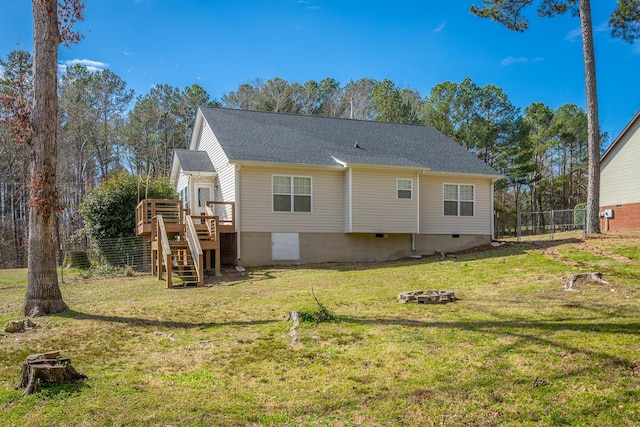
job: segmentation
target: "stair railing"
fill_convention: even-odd
[[[160,244],[158,250],[158,279],[162,279],[162,263],[165,267],[167,276],[167,285],[170,289],[172,286],[172,254],[168,238],[164,221],[162,215],[156,215],[157,229],[157,234],[160,240]]]
[[[203,252],[197,232],[192,217],[189,215],[186,216],[186,238],[196,270],[198,282],[198,286],[202,286],[204,281]]]

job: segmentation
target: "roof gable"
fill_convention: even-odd
[[[629,132],[636,122],[636,121],[640,120],[640,110],[638,110],[634,116],[616,138],[610,145],[601,157],[600,161],[602,166],[607,157],[609,157],[616,149],[622,140],[626,140],[627,133]]]
[[[334,118],[218,108],[201,107],[200,112],[214,133],[220,145],[231,162],[255,162],[335,166],[340,164],[415,168],[447,173],[477,174],[499,176],[498,172],[433,127]]]
[[[181,149],[177,149],[173,151],[175,156],[180,167],[185,174],[205,174],[212,175],[216,172],[209,156],[205,151],[197,151]]]

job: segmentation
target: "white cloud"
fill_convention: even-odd
[[[446,21],[443,21],[440,25],[433,30],[433,32],[440,32],[444,29],[446,25]]]
[[[122,53],[126,56],[133,56],[134,54],[134,53],[129,51],[125,51]]]
[[[581,37],[581,28],[579,27],[571,31],[565,36],[565,40],[570,41],[575,41]]]
[[[510,56],[501,60],[500,64],[502,65],[500,66],[508,66],[520,63],[536,63],[544,60],[544,58],[540,57],[536,57],[531,59],[526,57],[516,57]]]
[[[573,29],[565,35],[565,40],[572,42],[578,41],[581,37],[582,33],[580,27]],[[610,27],[609,26],[608,22],[604,22],[592,28],[593,34],[596,35],[600,34],[600,33],[608,31]]]
[[[60,61],[59,66],[60,71],[64,71],[67,67],[75,65],[82,65],[86,67],[90,72],[100,71],[108,68],[108,64],[102,62],[86,59],[72,59],[74,60]]]
[[[320,9],[320,6],[313,5],[313,2],[310,0],[297,0],[296,3],[297,4],[306,6],[307,9],[312,10],[316,10]]]
[[[506,58],[505,58],[501,61],[501,65],[503,66],[507,66],[512,65],[518,63],[525,63],[530,61],[525,57],[516,57],[510,56]]]

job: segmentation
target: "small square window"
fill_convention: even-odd
[[[397,199],[412,199],[412,180],[408,179],[396,179],[397,191]]]

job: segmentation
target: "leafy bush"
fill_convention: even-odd
[[[148,181],[126,173],[120,173],[104,182],[99,186],[91,190],[81,203],[80,212],[82,214],[87,232],[99,249],[107,258],[107,262],[114,265],[121,265],[119,258],[109,259],[106,248],[101,246],[101,242],[106,242],[110,239],[135,236],[135,211],[139,198],[167,199],[177,199],[178,195],[165,177]]]

